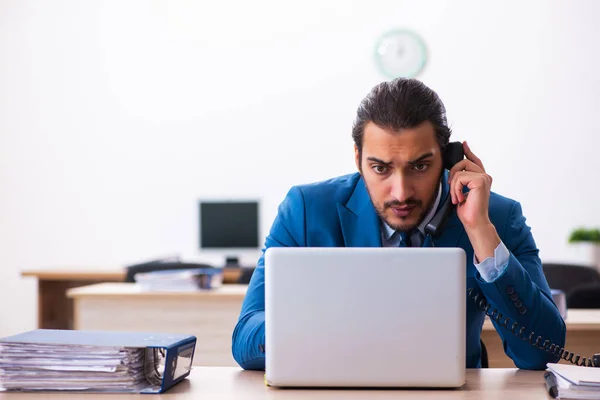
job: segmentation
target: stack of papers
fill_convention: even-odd
[[[143,291],[190,292],[207,289],[214,289],[222,286],[223,282],[223,272],[222,268],[202,268],[198,269],[174,270],[161,270],[144,273],[139,273],[135,274],[134,278],[136,282]]]
[[[144,364],[145,353],[144,349],[109,348],[89,348],[83,349],[77,346],[4,343],[0,343],[0,388],[7,390],[26,388],[33,390],[93,390],[110,388],[120,391],[134,391],[141,388],[140,384],[145,381]]]
[[[185,378],[190,372],[196,340],[195,336],[152,333],[62,330],[42,330],[25,332],[14,336],[0,339],[0,391],[79,391],[102,392],[159,393]]]
[[[577,366],[573,365],[548,363],[544,377],[546,381],[546,385],[550,395],[554,398],[561,399],[600,399],[600,368]]]

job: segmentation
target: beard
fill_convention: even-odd
[[[376,211],[380,218],[388,224],[394,230],[402,232],[408,232],[420,225],[431,210],[435,202],[438,191],[436,187],[429,199],[425,203],[421,200],[414,198],[410,198],[405,201],[401,202],[397,200],[392,200],[384,202],[383,205],[376,204],[374,201],[368,186],[365,181],[365,186]],[[419,212],[416,222],[408,223],[393,223],[386,215],[386,211],[394,207],[401,207],[403,206],[414,206],[413,212],[415,211]]]

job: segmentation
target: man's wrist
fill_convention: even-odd
[[[480,224],[470,227],[465,227],[465,230],[468,236],[474,251],[475,257],[478,262],[479,263],[489,257],[494,257],[494,251],[500,243],[501,241],[494,225],[490,222]]]

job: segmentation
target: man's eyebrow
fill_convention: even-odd
[[[368,159],[366,160],[371,161],[384,165],[389,166],[390,164],[391,166],[393,162],[392,161],[388,162],[386,162],[382,160],[375,157],[370,156],[366,158]]]
[[[432,156],[433,156],[433,152],[429,152],[427,153],[426,153],[413,160],[409,161],[408,160],[408,164],[413,165],[421,161]]]

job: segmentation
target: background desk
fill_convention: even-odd
[[[454,390],[338,390],[286,389],[269,388],[264,386],[263,371],[243,371],[238,368],[228,367],[195,367],[188,378],[161,395],[93,394],[77,395],[79,394],[66,395],[62,393],[0,393],[0,400],[43,400],[82,398],[86,400],[103,399],[149,399],[170,398],[180,400],[210,399],[214,400],[237,399],[249,400],[262,399],[352,399],[466,399],[480,400],[529,399],[544,400],[548,399],[543,378],[543,372],[508,369],[467,370],[467,382],[462,388]]]
[[[74,329],[142,331],[190,334],[197,336],[196,354],[194,358],[194,365],[213,366],[237,366],[231,354],[231,338],[248,285],[224,285],[220,288],[210,291],[182,292],[144,292],[134,283],[103,283],[68,290],[66,295],[74,301]]]
[[[73,329],[74,325],[73,316],[73,301],[66,296],[67,289],[105,282],[121,282],[125,280],[126,273],[124,268],[115,268],[103,270],[93,270],[82,268],[80,269],[62,269],[32,270],[22,272],[21,276],[37,278],[38,284],[38,328],[51,329]],[[240,268],[224,268],[224,283],[230,283],[237,282],[242,272]]]
[[[600,353],[600,309],[569,309],[567,313],[566,325],[567,327],[567,338],[565,348],[584,357],[590,357],[595,353]],[[482,332],[481,337],[485,344],[488,352],[489,366],[495,368],[510,368],[514,367],[513,361],[505,355],[500,338],[490,320],[486,318]]]
[[[89,285],[100,282],[122,282],[125,278],[125,269],[95,270],[84,270],[55,269],[53,270],[41,270],[23,271],[22,277],[33,277],[37,279],[38,289],[38,328],[51,329],[73,329],[73,302],[66,295],[66,291],[71,288]]]

